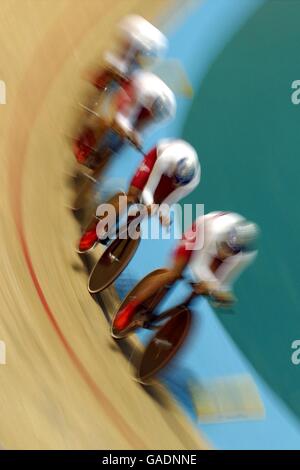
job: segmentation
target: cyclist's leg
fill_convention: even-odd
[[[115,221],[115,214],[119,214],[119,194],[117,194],[107,203],[111,205],[111,209],[109,215],[107,212],[102,215],[99,222],[99,217],[95,217],[97,216],[93,214],[87,225],[79,241],[79,248],[80,252],[87,251],[96,245],[99,240],[99,230],[104,232],[107,224],[109,228]],[[98,230],[98,224],[101,223],[101,219],[103,219],[103,228]],[[110,219],[112,213],[114,218],[114,220]],[[104,218],[108,216],[108,218]]]
[[[90,232],[88,231],[96,230],[98,225],[98,232],[104,231],[107,224],[113,223],[113,220],[109,218],[109,214],[105,210],[103,215],[94,215],[91,219],[86,228],[84,232]],[[105,205],[110,205],[111,209],[111,213],[116,220],[120,214],[127,208],[123,207],[122,200],[118,199],[123,195],[118,193],[105,203]],[[101,222],[103,219],[103,227],[101,227]],[[98,209],[97,212],[99,214]],[[120,203],[121,200],[121,205]],[[103,207],[104,209],[104,204]]]
[[[99,162],[93,169],[80,188],[77,195],[75,199],[75,207],[79,206],[84,205],[84,202],[92,197],[90,193],[94,191],[94,183],[98,180],[100,176],[107,164],[109,159],[110,150],[108,149],[104,156]]]
[[[102,216],[95,217],[96,221],[97,230],[99,234],[103,231],[106,231],[106,226],[108,225],[113,226],[126,211],[129,205],[139,202],[140,192],[134,188],[130,188],[127,194],[123,193],[119,193],[113,196],[110,200],[105,203],[105,205],[111,205],[111,213],[113,217],[113,220],[108,218],[105,214]],[[103,219],[103,225],[100,223]]]
[[[81,239],[85,239],[86,235],[94,240],[95,236],[101,235],[102,231],[105,235],[107,232],[107,226],[110,227],[114,226],[119,217],[127,210],[128,205],[139,202],[140,195],[140,191],[135,188],[129,188],[129,191],[127,195],[125,194],[119,193],[113,196],[110,200],[105,203],[111,206],[111,219],[106,210],[103,215],[98,216],[94,215],[91,219],[87,225],[83,235]]]
[[[111,204],[111,213],[113,214],[114,220],[107,218],[106,214],[99,217],[93,216],[89,222],[79,242],[79,249],[81,253],[89,250],[95,246],[100,237],[105,245],[108,240],[109,242],[109,237],[107,228],[113,227],[119,218],[127,209],[128,205],[140,202],[141,198],[142,188],[136,186],[131,184],[127,194],[127,198],[120,198],[120,193],[113,197],[105,204]],[[104,224],[101,224],[102,220]],[[103,237],[100,235],[103,234]]]
[[[146,285],[143,285],[140,290],[136,291],[135,300],[140,304],[151,298],[158,290],[171,284],[182,277],[182,274],[185,269],[187,265],[186,259],[183,255],[174,260],[171,267],[167,271],[157,275],[150,278]]]
[[[186,257],[182,256],[176,256],[170,269],[167,271],[152,278],[150,278],[146,286],[144,285],[141,290],[135,293],[135,298],[126,305],[116,316],[114,322],[114,327],[120,331],[126,328],[130,323],[140,305],[151,297],[159,290],[163,287],[168,285],[180,278],[188,262]]]
[[[130,185],[128,190],[127,197],[127,205],[139,203],[141,199],[141,195],[142,191],[139,188],[132,185]]]

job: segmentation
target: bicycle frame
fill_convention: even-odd
[[[190,303],[197,297],[200,296],[193,290],[193,284],[189,282],[189,283],[192,288],[192,292],[188,296],[185,301],[178,305],[179,306],[172,307],[166,311],[158,315],[153,313],[152,314],[147,322],[143,326],[144,329],[155,329],[160,328],[156,324],[168,318],[170,318],[176,314],[176,307],[184,307],[189,308]],[[174,283],[169,286],[165,287],[160,295],[159,301],[157,301],[156,298],[152,300],[156,303],[155,304],[154,309],[158,304],[173,287],[175,283]],[[145,311],[149,311],[152,307],[145,307]]]

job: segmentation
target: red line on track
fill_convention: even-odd
[[[11,114],[14,118],[9,131],[8,147],[9,161],[9,180],[12,211],[23,254],[33,283],[47,317],[70,359],[108,417],[118,429],[129,445],[133,448],[146,448],[146,446],[137,434],[124,419],[117,409],[93,379],[78,357],[59,326],[55,316],[49,305],[35,271],[26,239],[25,230],[22,214],[22,196],[23,174],[26,155],[31,130],[37,118],[40,109],[47,95],[48,90],[75,44],[83,37],[85,32],[96,24],[98,19],[97,14],[91,10],[86,9],[85,14],[88,19],[85,25],[82,19],[81,28],[79,23],[74,43],[64,41],[63,32],[60,25],[63,24],[66,31],[68,19],[74,18],[74,5],[70,7],[65,9],[64,14],[60,18],[62,23],[56,25],[48,32],[34,56],[32,63],[22,81],[15,100],[17,109]],[[50,44],[56,55],[55,66],[47,74],[47,56]],[[35,92],[36,101],[32,100],[32,96],[28,91],[28,85],[32,91],[36,82],[38,88]],[[25,123],[21,118],[18,124],[18,117],[22,118],[22,108],[29,112]]]

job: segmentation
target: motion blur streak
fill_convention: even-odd
[[[69,356],[81,375],[93,392],[110,419],[114,422],[124,436],[130,446],[144,448],[145,445],[125,421],[94,381],[82,364],[61,330],[47,301],[35,272],[31,259],[24,229],[22,213],[22,180],[28,140],[30,136],[30,131],[33,127],[35,119],[51,84],[67,56],[71,51],[70,47],[75,45],[65,41],[65,49],[61,44],[61,37],[59,25],[47,34],[31,65],[22,82],[18,93],[16,114],[16,118],[22,109],[31,110],[31,115],[26,122],[28,127],[24,127],[24,121],[19,124],[17,118],[11,130],[11,136],[9,140],[12,144],[10,148],[11,162],[11,182],[17,177],[16,185],[12,187],[13,214],[25,259],[34,285],[48,317]],[[81,39],[92,22],[97,19],[93,6],[90,11],[86,9],[86,23],[82,22],[77,24],[81,26],[76,29],[78,36],[74,39],[75,43]],[[43,73],[48,64],[46,52],[47,45],[52,43],[53,50],[60,51],[56,56],[55,68],[47,74]],[[36,107],[32,104],[31,96],[27,94],[28,83],[32,86],[40,86],[35,96],[39,98],[36,103]],[[71,10],[69,4],[62,16],[66,19],[74,21],[75,16],[73,4]],[[23,131],[23,135],[15,140],[15,126]],[[77,3],[76,7],[82,8],[82,4]],[[16,155],[19,161],[14,162]],[[53,43],[56,38],[57,44]]]
[[[43,38],[40,46],[34,54],[33,60],[25,73],[17,91],[12,90],[10,94],[15,94],[14,99],[16,104],[11,113],[11,120],[8,138],[8,144],[6,150],[6,154],[9,159],[9,179],[8,184],[11,201],[12,213],[24,257],[37,293],[47,315],[56,334],[69,357],[100,404],[105,414],[123,436],[123,442],[115,438],[110,447],[141,447],[146,448],[145,441],[133,431],[133,427],[128,425],[122,415],[107,397],[107,392],[102,391],[96,383],[75,352],[76,348],[72,347],[63,332],[64,328],[60,327],[47,300],[42,287],[43,283],[39,279],[38,272],[34,265],[25,233],[25,228],[24,223],[27,219],[23,216],[24,205],[23,194],[25,159],[28,152],[28,148],[31,137],[35,135],[33,131],[46,97],[57,75],[74,48],[89,30],[99,22],[104,6],[109,4],[109,2],[73,2],[67,2],[64,12],[60,12],[59,20],[51,30],[47,32]],[[17,441],[10,439],[10,446],[22,448],[24,445],[23,441],[27,442],[27,446],[33,448],[40,446],[49,447],[66,447],[65,441],[70,442],[69,446],[83,447],[83,441],[87,447],[89,445],[94,447],[104,445],[101,441],[101,435],[95,436],[92,434],[95,429],[99,431],[99,422],[97,422],[98,429],[95,425],[95,420],[94,427],[90,425],[85,428],[92,436],[81,434],[81,439],[77,439],[80,434],[80,430],[84,431],[83,425],[78,429],[71,429],[71,436],[63,436],[62,440],[51,436],[50,440],[44,440],[38,436],[39,432],[45,435],[47,430],[36,428],[32,434],[32,438],[25,432],[22,433],[22,440]],[[160,423],[162,428],[162,437],[160,445],[168,447],[172,446],[176,447],[183,446],[200,446],[194,434],[186,427],[188,439],[184,442],[183,436],[172,435],[171,426],[170,427],[161,419],[151,403],[148,404],[145,409],[150,405],[150,414],[152,414],[152,423]],[[155,1],[146,7],[146,2],[128,1],[124,2],[114,2],[113,6],[118,12],[117,16],[133,10],[138,6],[139,12],[145,10],[144,14],[154,14],[161,2]],[[42,383],[42,377],[46,374],[44,366],[35,377],[35,387],[38,385],[45,389],[46,385]],[[81,398],[84,404],[80,418],[85,420],[85,416],[91,411],[91,405],[87,399]],[[102,437],[106,443],[110,435],[112,437],[111,424],[103,425],[105,432]],[[37,7],[33,1],[31,8],[36,11],[40,8],[45,10],[54,9],[54,3],[47,8],[44,3]],[[51,403],[49,396],[57,394],[57,389],[52,393],[48,389],[45,394],[47,406],[50,407]],[[29,423],[27,418],[27,424],[31,430],[34,422],[34,416],[39,416],[37,410],[34,410],[34,415],[30,415]],[[73,396],[81,392],[85,393],[81,387],[75,383],[75,387],[80,390],[72,389]],[[72,33],[72,41],[65,41],[65,30]],[[33,180],[38,177],[32,172],[26,172],[26,182],[29,177]],[[48,340],[51,345],[51,338],[45,337],[45,332],[43,332],[43,344],[45,349]],[[55,421],[54,428],[58,434],[66,424],[65,422],[58,427]],[[43,152],[47,153],[45,148],[39,148],[37,155],[40,159]],[[36,218],[35,224],[41,224],[40,218],[38,214],[33,214]],[[26,375],[23,360],[22,365],[23,367],[22,372],[18,372],[22,377]],[[19,396],[25,396],[25,388],[19,391]],[[152,436],[149,436],[149,446],[153,445]],[[140,430],[140,433],[144,439],[146,435],[144,430]],[[114,23],[116,19],[113,14],[109,21]],[[14,403],[15,409],[22,408],[18,403]],[[135,385],[134,389],[138,395],[141,393]],[[72,432],[74,435],[77,431],[78,435],[72,441]],[[51,430],[51,425],[54,418],[51,416],[50,424],[47,422]],[[48,362],[55,359],[45,356]],[[58,366],[63,367],[62,357]],[[49,11],[44,11],[46,17],[48,18]],[[64,405],[69,402],[64,396]],[[17,428],[12,426],[17,437]],[[18,387],[14,387],[14,391],[18,394]],[[21,8],[19,3],[15,8],[20,10]],[[98,358],[98,363],[103,359],[100,355]],[[109,14],[103,21],[107,23]],[[98,368],[94,368],[99,373],[103,373]],[[127,380],[129,389],[133,387]],[[76,415],[77,408],[71,412]],[[148,422],[150,434],[151,421]],[[35,194],[35,198],[39,199],[39,194]],[[75,417],[71,413],[68,419]],[[108,331],[100,332],[103,336]],[[65,373],[68,372],[66,363],[65,368]],[[81,10],[84,4],[84,15]],[[20,316],[23,312],[19,310],[18,315]],[[105,350],[104,354],[112,354]],[[15,279],[20,283],[20,277]],[[37,358],[31,358],[32,363]],[[43,174],[44,174],[46,166],[43,167]],[[11,8],[10,15],[12,15],[13,8]],[[50,58],[49,51],[53,51]],[[3,436],[7,436],[7,432],[4,432]],[[11,405],[9,398],[5,397]],[[96,325],[100,326],[97,319]],[[36,227],[30,227],[34,231]],[[107,343],[103,347],[108,348]],[[32,376],[32,370],[28,373]],[[117,392],[113,392],[115,398]],[[74,73],[80,72],[76,69]],[[8,89],[10,86],[10,82],[8,82]],[[42,359],[38,357],[39,363]],[[122,375],[122,382],[124,379],[124,375]],[[39,324],[33,327],[38,328]],[[37,340],[37,333],[34,339]],[[60,354],[58,349],[56,354]],[[14,385],[10,383],[10,388]],[[24,33],[28,34],[27,29]],[[137,420],[133,425],[136,426]],[[126,397],[128,393],[124,392]],[[34,247],[31,242],[32,249]],[[43,419],[45,423],[45,415]],[[21,388],[22,384],[18,386]],[[59,410],[59,403],[57,407]],[[59,110],[56,111],[60,114]],[[59,132],[56,128],[55,131]]]

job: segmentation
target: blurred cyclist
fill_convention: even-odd
[[[142,142],[142,134],[154,124],[161,124],[170,119],[176,114],[176,100],[174,94],[170,89],[162,80],[152,73],[144,71],[139,71],[134,74],[132,79],[124,88],[119,90],[115,98],[115,108],[113,120],[100,123],[99,118],[95,118],[93,126],[91,124],[82,142],[76,144],[75,152],[78,162],[87,166],[92,170],[91,176],[95,182],[98,180],[105,167],[108,163],[112,154],[119,152],[125,143],[129,141],[136,147],[140,149]],[[78,192],[74,204],[74,208],[80,208],[86,199],[86,195],[90,189],[92,183],[89,178]]]
[[[145,157],[131,181],[127,196],[125,207],[120,207],[119,202],[119,194],[112,199],[106,204],[111,204],[118,216],[124,212],[129,204],[142,203],[147,207],[147,212],[151,214],[153,205],[160,205],[159,212],[159,217],[162,225],[169,226],[170,222],[169,207],[185,197],[197,187],[200,181],[201,168],[196,151],[192,146],[183,140],[170,139],[166,139],[159,142],[157,146],[150,151]],[[87,229],[81,238],[79,244],[79,252],[85,252],[93,248],[99,240],[98,235],[105,231],[107,221],[103,222],[103,227],[97,218],[93,218]]]
[[[77,141],[74,149],[76,157],[79,163],[92,167],[97,167],[97,163],[105,151],[109,150],[115,152],[119,151],[127,139],[132,142],[135,146],[140,147],[141,143],[141,132],[149,128],[151,124],[163,122],[174,117],[176,110],[176,100],[174,94],[166,84],[153,73],[146,71],[138,71],[133,76],[126,86],[117,92],[114,100],[114,117],[112,121],[108,121],[99,125],[99,118],[95,118],[93,126],[89,127],[82,140]]]
[[[167,39],[160,31],[145,19],[137,15],[129,15],[120,23],[118,32],[119,48],[116,52],[110,52],[106,53],[104,66],[100,73],[92,82],[99,91],[116,92],[123,88],[133,93],[132,89],[135,88],[142,92],[143,88],[142,77],[133,79],[133,74],[162,55],[167,46]],[[99,118],[99,116],[92,110],[83,129],[79,136],[75,141],[74,146],[74,152],[79,163],[86,164],[91,167],[91,163],[86,161],[88,156],[95,150],[97,150],[97,143],[111,123]],[[112,138],[106,135],[103,144],[110,146],[112,151],[117,151],[122,144],[122,138],[118,139],[116,135]],[[131,80],[137,80],[135,84],[130,84]]]
[[[257,254],[255,246],[259,231],[258,227],[255,223],[248,221],[239,214],[227,212],[212,212],[197,219],[191,228],[183,237],[173,256],[173,263],[169,270],[150,279],[147,285],[143,285],[142,291],[137,293],[135,299],[128,303],[119,313],[116,317],[114,327],[119,330],[126,328],[132,320],[138,308],[143,302],[151,297],[163,286],[169,285],[182,277],[183,272],[188,265],[191,269],[198,283],[193,287],[198,295],[206,295],[223,304],[232,304],[235,300],[232,290],[233,282],[249,264],[253,261]]]
[[[161,57],[167,48],[167,38],[157,28],[141,16],[135,15],[128,15],[120,23],[118,29],[118,49],[114,52],[107,52],[104,57],[105,62],[103,68],[98,74],[92,82],[97,89],[103,90],[115,83],[120,83],[123,87],[130,78],[133,72],[140,68],[149,65],[159,57]]]

